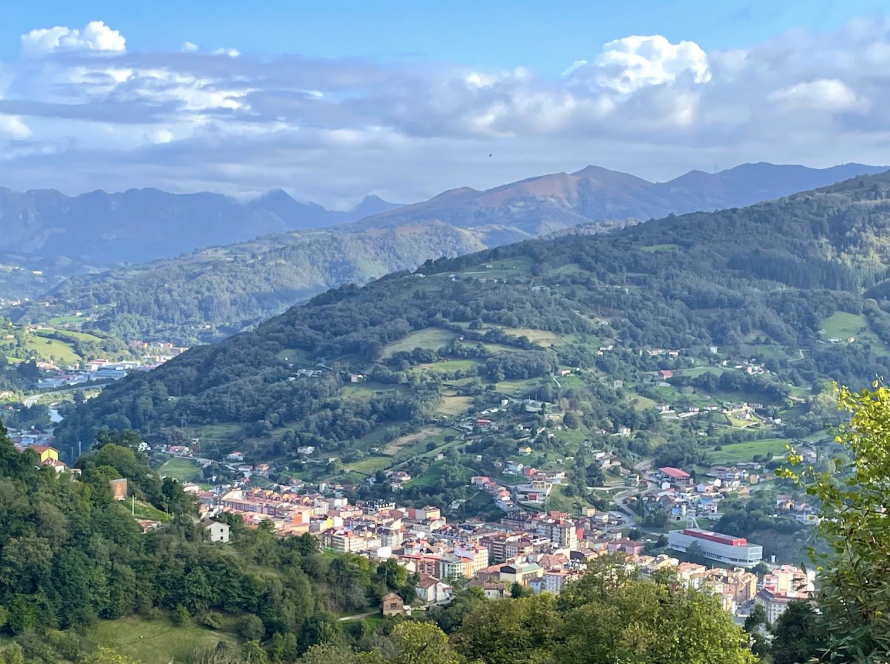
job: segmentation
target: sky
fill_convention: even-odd
[[[824,166],[847,162],[888,164],[890,125],[890,17],[886,2],[863,0],[732,0],[512,1],[228,1],[151,2],[43,0],[0,4],[0,185],[16,189],[56,188],[68,194],[149,186],[180,192],[211,190],[245,198],[278,187],[298,198],[342,209],[370,192],[399,203],[420,200],[457,186],[484,188],[543,173],[577,170],[590,163],[662,182],[692,169],[711,171],[754,160]]]

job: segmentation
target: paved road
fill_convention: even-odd
[[[644,479],[637,487],[632,487],[616,494],[613,498],[614,503],[620,512],[625,515],[626,525],[634,525],[639,516],[625,504],[630,499],[637,496],[651,488],[649,482]],[[642,460],[634,466],[634,470],[639,473],[644,474],[652,464],[653,458]]]

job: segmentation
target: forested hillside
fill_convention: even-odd
[[[890,175],[881,175],[742,209],[671,217],[610,234],[531,241],[470,256],[426,262],[416,273],[397,272],[362,288],[344,285],[222,343],[196,348],[150,373],[125,379],[73,413],[58,430],[58,442],[69,450],[79,440],[91,440],[101,427],[137,429],[152,439],[180,432],[204,437],[208,450],[246,449],[258,457],[296,458],[296,448],[307,445],[341,453],[368,453],[401,426],[443,422],[489,400],[528,397],[561,405],[572,425],[589,437],[628,429],[652,434],[623,443],[644,454],[658,440],[674,455],[699,454],[684,432],[665,425],[645,403],[690,401],[685,386],[726,399],[745,391],[785,417],[785,430],[812,433],[824,426],[823,413],[814,413],[823,379],[859,386],[890,372],[890,326],[886,277],[890,215]],[[676,389],[654,386],[651,376],[659,369],[677,369]],[[743,357],[756,360],[758,376],[726,365]],[[700,444],[714,445],[722,434],[706,427]],[[562,370],[578,370],[577,379],[552,380]],[[479,442],[479,453],[495,441]]]
[[[423,622],[389,618],[374,627],[360,621],[346,622],[337,615],[376,611],[382,596],[394,591],[410,602],[417,579],[393,558],[380,563],[355,554],[322,553],[313,535],[277,537],[269,523],[247,529],[235,515],[222,515],[233,531],[231,545],[212,544],[192,515],[194,507],[175,479],[160,479],[137,449],[138,435],[101,436],[96,450],[78,460],[79,476],[41,466],[35,451],[17,452],[0,426],[0,655],[8,662],[109,664],[134,661],[102,645],[102,635],[137,624],[153,624],[165,631],[163,639],[142,646],[132,632],[122,642],[144,654],[175,653],[180,661],[235,663],[345,662],[383,664],[537,661],[581,662],[574,654],[587,650],[610,662],[632,652],[676,664],[713,662],[715,656],[730,664],[755,662],[746,645],[746,634],[722,610],[714,597],[670,583],[667,577],[656,583],[642,581],[609,557],[594,562],[586,579],[567,588],[558,601],[552,594],[491,602],[476,588],[460,592],[451,606],[435,608]],[[108,481],[126,477],[132,502],[115,501]],[[161,522],[158,528],[144,534],[129,505]],[[186,633],[185,654],[170,649]],[[633,630],[624,625],[633,616]]]
[[[718,173],[691,172],[667,183],[652,183],[633,176],[592,166],[572,174],[561,173],[532,178],[481,192],[467,188],[446,192],[422,203],[400,208],[370,196],[351,212],[330,212],[317,205],[298,203],[281,191],[273,191],[243,206],[225,198],[208,194],[185,197],[149,190],[110,196],[99,193],[73,199],[71,216],[84,205],[114,205],[111,218],[96,213],[105,225],[98,251],[109,241],[115,248],[123,242],[138,246],[142,257],[171,256],[180,250],[243,239],[265,232],[270,235],[232,245],[203,249],[171,259],[127,266],[71,279],[35,301],[9,311],[8,315],[19,322],[44,322],[54,316],[83,312],[88,325],[128,339],[171,341],[186,345],[220,340],[325,290],[346,283],[361,284],[395,270],[414,268],[426,259],[463,254],[552,233],[564,232],[579,224],[595,222],[587,228],[604,233],[643,220],[669,214],[745,205],[833,182],[852,175],[875,172],[877,168],[854,164],[822,169],[764,164],[748,164]],[[35,299],[41,282],[48,291],[61,278],[37,276],[20,270],[14,274],[34,282],[19,294]],[[75,222],[80,244],[94,251],[87,218],[66,219],[63,225]],[[46,243],[64,242],[65,233],[46,230]],[[108,260],[115,263],[134,257],[121,247]],[[155,249],[147,227],[169,248]],[[16,196],[44,200],[34,192],[9,197],[25,206]],[[340,224],[323,232],[305,229]],[[61,251],[50,243],[40,250]],[[16,226],[13,214],[3,224]],[[22,239],[17,246],[32,245]]]
[[[320,231],[270,236],[232,246],[207,249],[174,260],[117,268],[101,274],[77,276],[63,283],[43,301],[26,303],[8,313],[17,322],[39,322],[74,311],[83,311],[88,319],[84,329],[99,329],[125,339],[159,339],[187,345],[216,340],[276,314],[296,302],[304,301],[321,291],[347,283],[362,284],[396,270],[412,268],[429,257],[456,256],[485,248],[477,233],[433,222],[359,234],[345,234]]]

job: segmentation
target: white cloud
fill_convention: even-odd
[[[0,136],[5,135],[14,139],[24,139],[29,138],[32,134],[31,129],[22,121],[20,117],[0,113]]]
[[[631,93],[643,87],[673,82],[679,77],[687,73],[694,83],[707,83],[711,78],[707,54],[694,42],[685,40],[674,45],[661,35],[647,36],[631,36],[606,43],[601,54],[590,65],[584,61],[577,61],[567,71],[567,75],[586,71],[598,86],[616,91],[623,94]]]
[[[0,156],[11,178],[3,184],[23,187],[64,185],[69,190],[156,185],[181,190],[204,188],[236,193],[304,183],[306,197],[330,203],[374,189],[408,201],[457,185],[488,186],[516,177],[596,163],[661,180],[687,169],[765,160],[823,165],[852,161],[885,162],[890,136],[890,28],[885,21],[863,21],[825,34],[798,30],[736,50],[706,52],[692,41],[672,42],[659,35],[625,37],[578,55],[559,77],[542,77],[520,63],[502,71],[443,64],[368,61],[359,59],[259,58],[230,49],[201,49],[189,42],[173,53],[126,52],[124,37],[99,22],[80,31],[61,28],[33,31],[21,38],[25,57],[3,65],[0,82]],[[90,51],[115,57],[88,57]],[[196,58],[195,52],[221,56]]]
[[[118,30],[113,30],[101,21],[92,21],[81,30],[60,26],[44,29],[35,29],[26,34],[21,36],[22,50],[29,55],[42,55],[60,51],[87,50],[91,51],[120,52],[125,51],[125,39]]]
[[[792,109],[810,109],[827,111],[832,113],[856,110],[864,110],[868,105],[866,100],[862,99],[846,84],[842,81],[837,79],[818,79],[809,82],[801,83],[777,90],[769,95],[769,99]]]

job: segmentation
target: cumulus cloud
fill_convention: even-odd
[[[777,90],[769,95],[770,101],[776,101],[792,109],[811,109],[832,112],[863,110],[867,105],[864,100],[860,99],[850,87],[842,81],[837,79],[819,79],[808,82],[800,83]]]
[[[591,65],[576,65],[573,74],[588,70],[597,85],[626,94],[633,92],[643,87],[673,82],[682,75],[688,74],[694,83],[705,83],[711,79],[707,55],[695,42],[687,41],[672,44],[662,35],[648,36],[633,36],[615,40],[605,44],[602,52]]]
[[[741,49],[705,52],[697,43],[655,35],[622,37],[580,54],[557,78],[542,77],[521,63],[502,71],[445,64],[380,63],[361,59],[311,59],[292,55],[261,59],[233,48],[209,50],[187,42],[176,52],[127,52],[123,35],[99,21],[79,30],[60,27],[34,30],[22,36],[23,57],[3,67],[0,82],[0,159],[9,178],[1,184],[21,187],[64,186],[68,191],[153,185],[179,190],[210,189],[242,193],[301,183],[308,198],[332,204],[373,191],[404,201],[421,198],[455,185],[490,186],[536,173],[579,168],[591,162],[661,180],[685,170],[763,160],[824,165],[849,161],[885,162],[890,134],[890,33],[884,21],[859,21],[826,34],[797,30]]]
[[[29,55],[42,55],[61,50],[73,51],[80,50],[115,52],[121,52],[125,50],[125,39],[118,30],[113,30],[101,21],[92,21],[81,30],[60,26],[44,29],[34,29],[21,37],[23,51]]]

